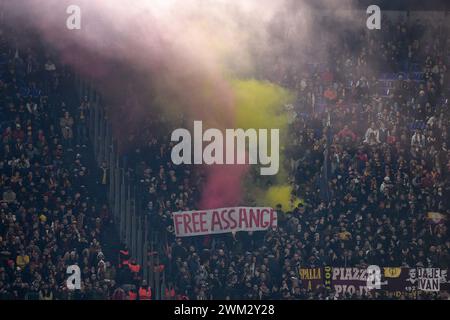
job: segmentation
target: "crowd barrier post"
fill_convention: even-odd
[[[149,251],[148,244],[148,219],[146,214],[143,219],[144,220],[144,224],[143,245],[143,251],[142,249],[143,255],[143,276],[147,283],[150,283],[149,274],[149,262],[148,255]]]
[[[149,271],[149,283],[151,287],[155,289],[156,288],[155,284],[154,269],[155,262],[154,264],[154,256],[155,255],[151,254],[149,260],[150,260],[149,263],[148,267]],[[154,247],[154,243],[152,240],[150,243],[150,250],[153,254],[155,248]]]
[[[130,212],[130,201],[128,197],[129,193],[129,185],[128,187],[127,185],[124,199],[125,205],[124,209],[125,223],[125,239],[124,237],[125,243],[127,243],[130,247],[132,246],[131,237],[131,231],[132,233],[131,226],[132,218]],[[133,250],[133,247],[129,249]]]
[[[116,157],[116,164],[114,168],[114,174],[115,184],[114,182],[115,187],[113,193],[114,199],[114,210],[116,219],[115,221],[117,226],[120,226],[120,168],[118,165],[118,160]],[[120,231],[119,229],[119,233],[120,235]]]
[[[121,180],[120,178],[121,183],[120,190],[121,190],[120,195],[120,217],[121,215],[120,224],[120,228],[119,233],[120,231],[120,238],[123,242],[126,238],[126,216],[125,195],[124,171],[124,169],[122,168],[120,169],[121,175]]]

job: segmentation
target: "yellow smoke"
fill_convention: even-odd
[[[263,200],[263,205],[268,206],[274,207],[279,204],[281,204],[284,211],[289,211],[296,207],[301,201],[301,200],[295,197],[291,196],[292,187],[287,184],[283,185],[278,185],[270,187],[265,193]]]
[[[236,127],[246,129],[252,128],[257,129],[279,129],[280,135],[280,169],[278,174],[274,177],[262,178],[257,178],[258,182],[247,183],[248,192],[254,199],[257,205],[265,205],[274,207],[278,204],[282,205],[284,210],[289,210],[296,206],[300,201],[292,196],[292,188],[288,183],[288,175],[284,166],[285,160],[284,152],[287,138],[288,119],[288,115],[284,108],[286,104],[291,103],[294,97],[293,93],[279,86],[266,81],[250,80],[243,80],[233,79],[231,84],[236,106]],[[270,182],[270,188],[267,183],[267,178]]]
[[[262,129],[280,129],[280,136],[286,133],[286,129],[288,125],[288,118],[287,114],[284,110],[284,105],[293,101],[293,94],[289,91],[279,86],[266,81],[250,80],[243,80],[235,79],[230,81],[235,100],[236,108],[236,124],[238,128],[249,129],[247,128]],[[284,139],[280,138],[280,150],[284,145]]]

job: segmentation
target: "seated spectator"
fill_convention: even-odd
[[[377,129],[375,124],[373,121],[370,126],[367,130],[365,134],[364,143],[371,145],[379,144],[380,143],[379,134],[380,134],[379,129]]]
[[[337,136],[341,141],[341,139],[345,142],[352,142],[356,141],[357,136],[356,135],[351,129],[349,129],[348,125],[345,125],[343,129],[342,130],[338,132]]]

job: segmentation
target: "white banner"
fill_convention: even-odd
[[[176,237],[196,236],[200,235],[215,234],[242,231],[262,231],[277,226],[277,213],[274,209],[267,207],[233,207],[227,208],[178,212],[173,213],[173,218]]]
[[[439,292],[440,290],[440,269],[438,268],[419,268],[417,269],[418,277],[418,289],[423,291],[434,292]]]

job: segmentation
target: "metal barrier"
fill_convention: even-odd
[[[129,170],[125,167],[119,154],[117,141],[113,137],[111,124],[108,120],[106,111],[101,102],[101,98],[99,94],[91,83],[77,76],[76,81],[78,95],[82,100],[86,96],[89,103],[89,110],[87,114],[88,134],[93,146],[95,159],[98,164],[105,162],[109,170],[109,182],[107,196],[108,203],[113,215],[115,224],[118,229],[121,241],[129,247],[131,255],[142,267],[143,278],[152,287],[155,299],[162,299],[164,295],[162,293],[164,288],[161,284],[164,275],[160,275],[159,269],[153,267],[160,261],[155,261],[153,256],[148,253],[155,251],[158,243],[157,235],[152,233],[149,224],[148,214],[143,210],[135,181],[129,174]]]

